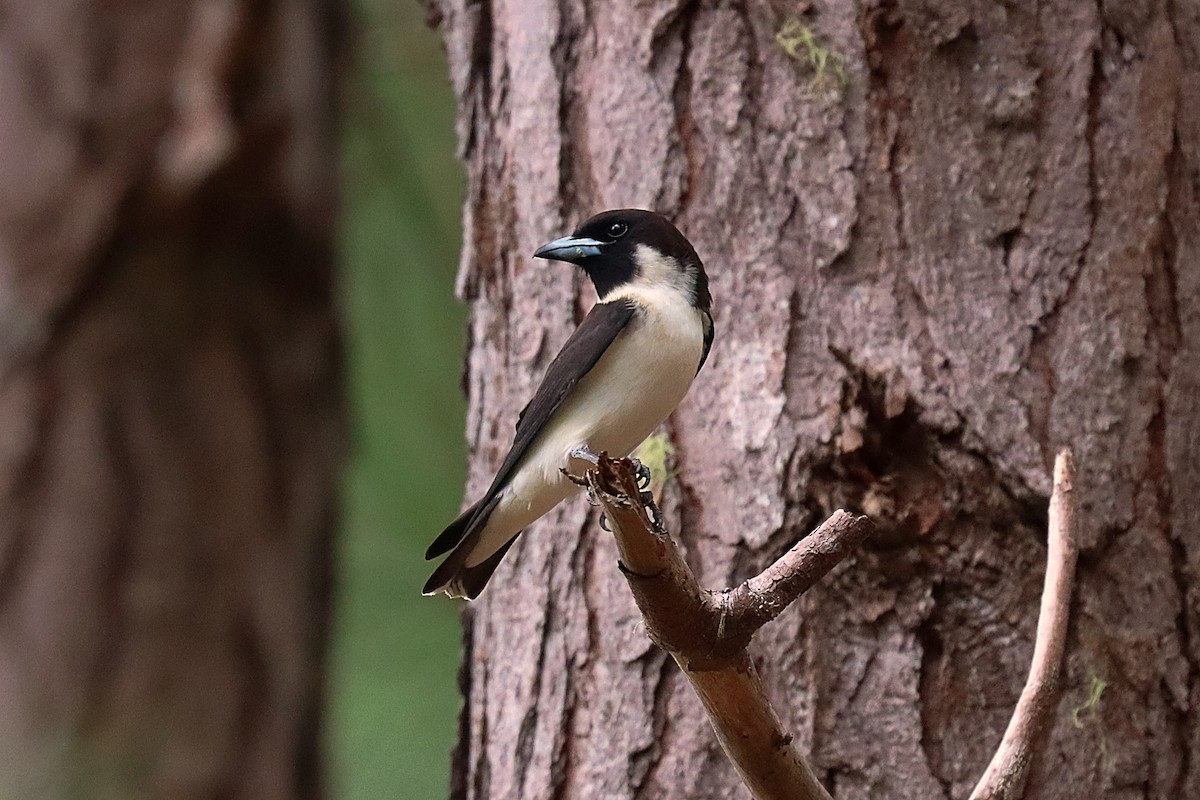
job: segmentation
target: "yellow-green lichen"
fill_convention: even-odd
[[[845,69],[844,59],[841,54],[819,44],[812,28],[796,17],[791,17],[785,21],[775,36],[776,42],[788,57],[809,67],[814,73],[812,84],[813,88],[844,88],[848,81]]]
[[[1072,721],[1077,728],[1081,728],[1088,722],[1098,717],[1100,699],[1109,684],[1101,677],[1093,673],[1088,698],[1072,710]]]
[[[651,471],[651,489],[657,497],[661,496],[662,487],[671,475],[674,467],[675,448],[669,436],[665,433],[657,433],[648,437],[636,451],[635,457]]]
[[[1114,768],[1114,763],[1108,748],[1108,739],[1105,729],[1101,723],[1100,710],[1101,699],[1109,683],[1103,678],[1092,672],[1090,685],[1087,698],[1071,711],[1071,718],[1075,727],[1081,729],[1088,728],[1097,741],[1100,766],[1104,774],[1111,774]]]

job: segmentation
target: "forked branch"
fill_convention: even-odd
[[[746,648],[755,631],[771,620],[861,543],[874,527],[868,519],[838,511],[813,534],[805,538],[760,575],[731,590],[715,593],[702,590],[671,537],[656,530],[640,498],[632,461],[611,459],[602,454],[598,466],[587,474],[587,480],[607,516],[620,553],[620,563],[653,640],[672,655],[702,701],[721,746],[757,800],[831,800],[795,747],[770,705]]]
[[[751,637],[863,542],[874,527],[869,519],[839,511],[759,575],[734,588],[714,593],[701,588],[672,538],[654,525],[655,514],[642,502],[633,461],[602,456],[585,478],[607,517],[619,550],[620,566],[646,622],[649,637],[672,655],[703,703],[720,744],[756,800],[831,800],[771,707],[747,650]],[[1059,454],[1050,511],[1049,560],[1030,677],[999,749],[970,800],[1015,800],[1020,797],[1031,756],[1052,719],[1064,646],[1076,555],[1074,527],[1075,508],[1070,453]]]

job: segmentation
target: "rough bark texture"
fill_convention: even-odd
[[[1030,777],[1028,798],[1172,798],[1200,796],[1200,735],[1200,595],[1200,271],[1200,6],[1186,2],[950,2],[816,2],[801,17],[821,45],[843,58],[847,80],[813,83],[813,70],[785,54],[774,35],[801,4],[752,2],[434,0],[430,12],[444,33],[461,107],[459,135],[470,181],[460,291],[473,308],[467,374],[472,492],[480,490],[509,443],[516,414],[591,296],[577,275],[528,258],[533,247],[599,208],[638,205],[667,212],[691,238],[712,276],[718,336],[709,364],[668,427],[679,456],[664,508],[703,584],[731,586],[765,566],[836,506],[864,510],[881,525],[866,550],[763,631],[756,646],[766,687],[837,798],[965,798],[995,749],[1022,684],[1033,645],[1052,457],[1065,444],[1077,453],[1082,548],[1063,694],[1053,732]],[[453,785],[458,798],[725,798],[740,792],[682,678],[643,634],[608,539],[580,499],[531,528],[470,613],[463,681],[466,702]]]
[[[222,0],[171,0],[138,4],[50,0],[0,3],[0,538],[0,798],[313,798],[322,796],[319,732],[336,473],[341,447],[337,344],[331,288],[334,193],[333,79],[335,32],[332,4],[291,0],[268,4]]]

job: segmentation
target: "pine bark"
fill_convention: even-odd
[[[459,291],[472,309],[467,369],[470,496],[481,491],[511,440],[512,421],[592,295],[578,274],[528,258],[534,247],[599,209],[637,205],[668,213],[696,245],[712,280],[718,335],[711,359],[667,429],[678,453],[663,509],[703,584],[727,587],[755,574],[837,506],[869,513],[881,529],[858,555],[759,635],[755,652],[767,689],[825,784],[839,800],[966,797],[998,744],[1029,667],[1045,553],[1046,511],[1054,452],[1069,445],[1077,454],[1081,553],[1062,697],[1049,741],[1029,776],[1029,799],[1200,797],[1200,588],[1200,272],[1200,10],[1188,2],[960,2],[925,0],[793,3],[595,2],[441,0],[429,7],[445,38],[460,104],[459,138],[469,180]],[[465,699],[451,789],[454,798],[724,798],[744,795],[676,666],[647,640],[617,566],[614,546],[583,499],[567,503],[528,531],[469,614],[461,682]],[[817,77],[802,45],[793,59],[775,36],[794,13],[828,55],[826,75]],[[827,68],[831,58],[844,63],[844,83]]]
[[[0,441],[0,798],[172,798],[316,798],[324,796],[319,742],[336,480],[342,440],[337,336],[331,287],[335,198],[333,105],[338,23],[333,4],[292,0],[268,4],[221,0],[169,0],[146,4],[52,0],[0,4]]]

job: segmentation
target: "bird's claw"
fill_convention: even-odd
[[[662,514],[656,503],[653,493],[648,490],[639,492],[639,499],[653,530],[657,533],[661,533],[665,532]]]
[[[639,491],[644,495],[650,487],[652,479],[652,473],[649,467],[639,461],[635,461],[635,477]]]
[[[660,534],[664,532],[663,518],[651,489],[652,473],[650,469],[640,462],[635,460],[635,479],[638,491],[638,500],[653,530]],[[588,503],[595,508],[601,505],[595,495],[595,490],[587,479],[571,474],[566,468],[560,468],[560,472],[572,482],[587,489]],[[586,461],[597,466],[600,458],[593,453],[583,444],[571,450],[569,454],[571,458]],[[611,533],[613,532],[606,515],[602,512],[599,517],[599,524],[602,530]],[[621,505],[630,506],[629,500],[619,501]]]
[[[654,532],[661,534],[665,532],[662,515],[650,491],[639,492],[639,499],[646,517]],[[606,514],[601,513],[599,517],[599,525],[603,531],[613,533]],[[591,502],[591,495],[589,491],[589,502]],[[597,501],[592,505],[599,506]]]
[[[590,491],[590,486],[586,478],[573,474],[564,467],[559,468],[560,473],[566,477],[570,482],[578,486],[588,488]]]

